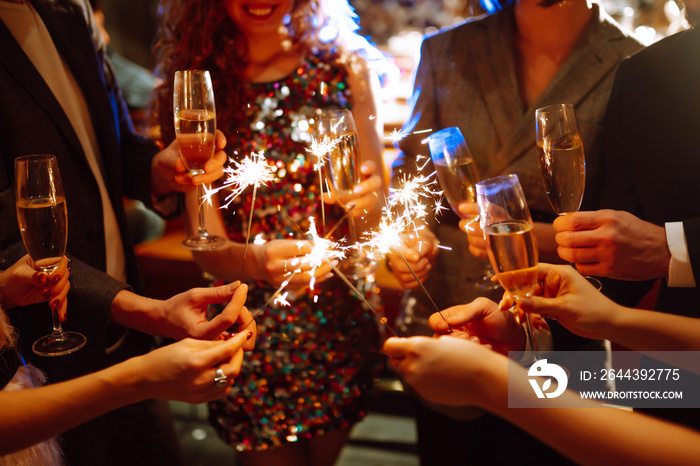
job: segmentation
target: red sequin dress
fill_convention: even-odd
[[[257,319],[258,335],[255,350],[245,355],[242,371],[227,399],[210,403],[210,420],[223,440],[240,451],[268,449],[351,425],[362,417],[371,398],[373,384],[379,365],[379,334],[376,318],[339,278],[334,277],[287,299],[292,307],[269,306]],[[227,149],[239,158],[264,149],[268,163],[275,165],[278,181],[258,189],[250,234],[252,239],[261,234],[265,240],[301,237],[289,218],[307,232],[310,216],[315,217],[318,231],[322,235],[319,177],[309,152],[309,120],[317,109],[332,106],[352,106],[345,67],[310,55],[291,76],[276,82],[249,84],[246,99],[249,105],[244,118],[246,123],[234,131],[225,131],[229,138]],[[230,238],[241,243],[245,241],[252,198],[251,187],[225,210],[224,216]],[[264,282],[250,283],[246,305],[253,313],[268,300],[276,288]],[[338,206],[326,206],[326,229],[331,228],[343,213]],[[369,299],[377,301],[376,287],[367,280],[355,284]]]

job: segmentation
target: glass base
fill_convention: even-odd
[[[202,251],[215,249],[223,246],[226,242],[224,238],[208,234],[199,234],[182,241],[181,245],[185,248],[192,250]]]
[[[50,357],[66,355],[74,352],[83,347],[86,343],[86,337],[79,333],[75,332],[64,332],[57,335],[53,334],[42,337],[35,342],[32,348],[33,352],[38,355]]]
[[[348,278],[356,280],[363,278],[375,272],[378,268],[378,263],[361,254],[357,256],[352,256],[344,260],[338,265],[338,269]]]

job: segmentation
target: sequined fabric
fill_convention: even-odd
[[[210,402],[210,420],[223,440],[239,450],[264,450],[348,426],[361,418],[370,400],[374,377],[378,369],[379,335],[375,316],[363,306],[340,279],[334,278],[288,296],[291,307],[269,307],[257,318],[258,336],[255,351],[246,354],[242,371],[227,400]],[[257,190],[250,240],[257,236],[267,240],[283,238],[300,237],[293,223],[307,231],[310,215],[315,217],[319,233],[323,234],[319,179],[312,156],[308,153],[311,119],[317,109],[332,106],[350,106],[351,98],[347,84],[347,74],[342,65],[329,63],[328,57],[310,56],[291,75],[278,82],[249,84],[246,100],[249,104],[235,133],[230,130],[228,147],[233,157],[242,157],[264,149],[268,163],[274,164],[279,180]],[[229,237],[238,242],[245,241],[252,198],[252,187],[235,200],[224,213]],[[253,311],[267,301],[276,289],[267,283],[251,283],[246,305]],[[355,285],[370,301],[379,299],[372,278]],[[344,214],[338,207],[325,205],[327,230]],[[344,228],[339,228],[336,236],[345,236]]]

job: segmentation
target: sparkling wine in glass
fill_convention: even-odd
[[[351,112],[346,109],[325,109],[318,115],[317,130],[319,139],[326,139],[333,142],[330,149],[325,156],[323,165],[324,173],[336,201],[346,210],[352,207],[352,203],[349,199],[352,195],[354,187],[361,182],[360,166],[361,162],[359,143],[356,126]],[[359,247],[357,231],[354,217],[348,216],[350,241],[353,246],[350,255],[339,264],[339,268],[345,275],[354,279],[362,278],[376,271],[378,264],[374,261],[367,257],[366,253]]]
[[[174,81],[174,93],[173,104],[175,131],[180,155],[189,172],[194,175],[204,173],[204,164],[211,159],[215,151],[216,129],[216,117],[214,97],[212,82],[208,71],[198,70],[187,70],[185,71],[176,71]],[[214,249],[225,245],[225,238],[209,234],[205,226],[203,205],[203,185],[197,185],[198,207],[198,224],[196,234],[183,241],[182,245],[186,248],[199,251]]]
[[[536,141],[539,165],[546,194],[553,209],[558,215],[565,215],[579,210],[583,198],[585,186],[585,159],[583,145],[574,109],[571,104],[557,104],[536,109]],[[589,282],[600,290],[602,286],[600,281],[594,277],[586,276]]]
[[[531,296],[537,283],[538,250],[533,224],[524,194],[517,175],[512,174],[493,178],[477,183],[476,189],[481,227],[485,234],[490,261],[503,288],[515,298],[517,306],[518,299]],[[526,329],[536,358],[538,357],[538,351],[529,314],[525,314]]]
[[[50,274],[59,266],[65,254],[67,239],[67,214],[66,203],[56,157],[48,154],[40,154],[20,157],[15,160],[15,188],[17,216],[21,234],[25,247],[37,270]],[[76,351],[85,345],[86,339],[83,335],[77,332],[63,330],[58,315],[58,309],[52,309],[53,325],[52,333],[41,338],[35,342],[32,348],[35,353],[42,356],[62,356]]]
[[[471,153],[461,132],[458,127],[448,127],[432,134],[427,138],[431,157],[442,189],[452,210],[462,219],[474,222],[478,221],[478,215],[468,215],[459,211],[459,205],[464,202],[476,202],[476,190],[475,185],[479,180],[476,166]],[[489,290],[496,289],[499,285],[490,280],[493,275],[493,269],[487,264],[483,275],[476,283],[480,288]]]

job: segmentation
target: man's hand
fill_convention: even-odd
[[[180,156],[176,139],[153,158],[151,166],[151,179],[153,194],[157,197],[163,196],[173,191],[182,192],[187,192],[195,190],[197,185],[209,184],[223,176],[223,168],[227,158],[223,150],[226,145],[226,139],[223,133],[217,129],[216,134],[216,145],[217,149],[211,159],[204,164],[205,173],[196,175],[190,174]]]
[[[667,276],[671,255],[667,245],[664,228],[641,220],[633,215],[624,211],[600,210],[600,211],[572,213],[558,217],[552,224],[557,232],[555,239],[558,244],[558,254],[564,260],[575,264],[579,272],[584,275],[601,276],[624,280],[635,281],[652,279]]]

